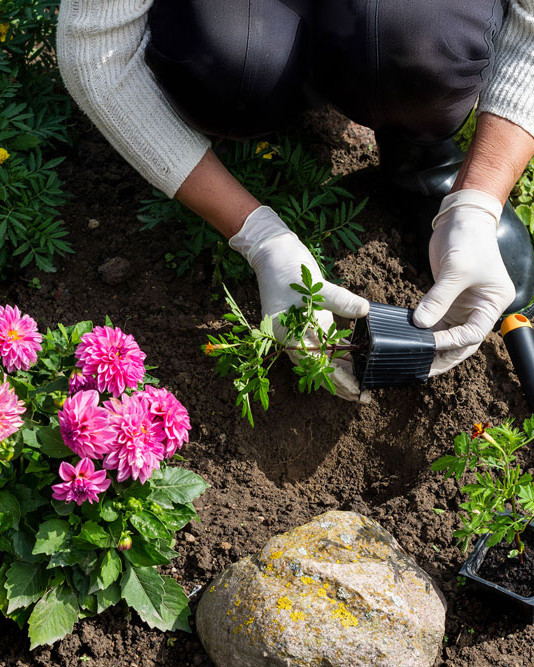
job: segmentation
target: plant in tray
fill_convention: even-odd
[[[464,432],[454,439],[454,453],[440,458],[433,465],[431,469],[444,472],[446,477],[455,477],[458,481],[467,471],[474,471],[475,480],[460,489],[468,496],[468,500],[460,504],[462,525],[454,534],[463,552],[467,552],[472,536],[481,535],[473,553],[476,562],[473,568],[469,566],[462,568],[462,574],[483,583],[483,579],[477,574],[489,549],[506,544],[507,566],[517,564],[515,578],[525,575],[530,579],[531,567],[531,551],[525,548],[525,537],[534,517],[534,482],[531,474],[523,471],[517,460],[517,451],[534,440],[534,415],[523,423],[522,429],[513,426],[511,420],[492,428],[487,424],[475,424],[471,436]],[[502,592],[507,592],[505,587],[492,585]],[[532,594],[526,597],[534,599],[534,589]]]
[[[40,334],[33,319],[8,305],[0,310],[0,611],[23,627],[27,623],[32,647],[52,643],[72,630],[77,619],[95,615],[120,602],[134,608],[146,623],[162,630],[188,630],[188,599],[179,584],[170,576],[160,575],[155,566],[168,564],[174,556],[175,532],[197,517],[192,501],[208,486],[199,476],[172,463],[182,458],[175,453],[188,440],[189,416],[183,405],[146,372],[145,356],[132,336],[114,327],[108,319],[104,328],[85,322]]]
[[[248,418],[250,425],[254,426],[251,405],[251,401],[259,401],[266,411],[269,406],[269,384],[268,373],[283,352],[288,352],[295,363],[293,370],[299,377],[298,387],[300,392],[316,390],[323,386],[334,395],[336,390],[330,376],[335,370],[332,361],[360,347],[346,342],[346,337],[351,335],[351,330],[338,330],[334,322],[327,332],[322,329],[315,314],[322,309],[321,304],[324,299],[319,293],[324,283],[313,283],[309,269],[302,264],[302,284],[291,284],[292,289],[302,295],[303,307],[293,306],[277,318],[286,331],[283,340],[277,340],[274,334],[272,317],[266,315],[258,328],[252,327],[226,288],[226,301],[231,311],[223,317],[234,324],[230,333],[208,336],[209,341],[204,347],[205,353],[218,358],[216,370],[221,376],[232,375],[234,386],[238,393],[235,405],[242,406],[242,416]],[[310,344],[306,337],[312,329],[316,343]]]

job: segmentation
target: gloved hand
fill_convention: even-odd
[[[477,350],[498,319],[515,298],[515,289],[503,263],[497,243],[496,232],[502,211],[502,204],[492,195],[478,190],[466,189],[447,195],[443,200],[438,213],[433,222],[434,231],[430,240],[429,251],[430,262],[435,284],[422,300],[415,311],[413,320],[417,326],[425,328],[434,327],[437,351],[430,373],[430,377],[443,373],[457,365]]]
[[[324,331],[328,330],[333,321],[332,313],[349,318],[357,318],[365,316],[369,309],[369,303],[364,299],[343,288],[324,280],[318,265],[310,252],[272,209],[266,206],[260,206],[249,215],[240,231],[229,240],[230,246],[244,256],[254,270],[258,281],[263,316],[268,315],[272,317],[275,336],[279,340],[283,340],[286,332],[278,321],[278,315],[287,310],[291,305],[302,306],[301,296],[289,286],[293,283],[302,284],[301,273],[301,265],[305,264],[310,271],[314,282],[324,282],[320,294],[325,298],[321,306],[325,309],[317,312],[317,319]],[[331,378],[336,388],[336,395],[351,401],[366,400],[365,396],[361,397],[357,380],[353,375],[350,355],[333,360],[333,364],[336,368]],[[308,332],[304,338],[306,345],[315,346],[318,341],[313,332]],[[288,354],[296,364],[298,359],[296,352]]]

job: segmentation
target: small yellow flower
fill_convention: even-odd
[[[265,141],[261,141],[263,142],[258,142],[258,143],[256,147],[255,154],[261,153],[263,151],[269,148],[270,148],[270,144]],[[267,159],[271,160],[274,154],[275,156],[276,152],[277,151],[273,148],[270,152],[266,153],[262,156],[263,159]]]
[[[4,163],[5,161],[9,159],[10,155],[10,154],[6,149],[2,148],[0,148],[0,165]]]
[[[10,24],[8,23],[0,23],[0,42],[3,42],[2,43],[6,41],[6,38],[10,28]]]

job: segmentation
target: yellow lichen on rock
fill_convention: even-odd
[[[235,563],[214,581],[212,594],[203,596],[198,606],[197,619],[198,632],[216,667],[263,667],[283,665],[314,667],[327,664],[337,667],[356,667],[375,664],[404,667],[430,667],[433,663],[444,632],[444,605],[433,582],[398,545],[392,536],[372,520],[352,512],[328,512],[289,532],[274,536],[259,553]]]

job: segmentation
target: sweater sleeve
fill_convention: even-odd
[[[163,95],[144,59],[145,48],[150,35],[147,27],[148,13],[153,0],[61,0],[57,32],[57,54],[60,71],[66,86],[73,98],[117,151],[150,183],[172,197],[203,156],[210,144],[207,138],[189,127],[175,113]]]
[[[478,112],[486,111],[507,119],[520,126],[534,137],[534,0],[510,0],[508,13],[496,43],[496,60],[494,72],[491,81],[480,97]]]

